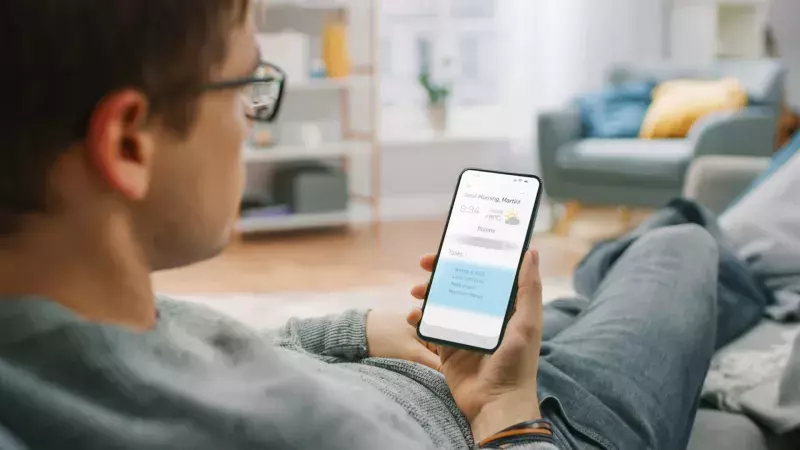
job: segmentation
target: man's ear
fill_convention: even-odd
[[[126,198],[133,201],[139,200],[145,197],[149,188],[155,150],[152,136],[145,129],[149,114],[149,102],[143,93],[135,90],[125,90],[109,94],[98,103],[90,119],[85,144],[88,150],[90,159],[102,181],[110,188],[118,192]]]

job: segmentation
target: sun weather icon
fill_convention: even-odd
[[[520,224],[520,220],[518,214],[514,209],[507,211],[505,215],[505,222],[508,226],[509,225],[515,226]]]

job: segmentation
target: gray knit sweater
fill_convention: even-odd
[[[456,406],[440,373],[425,367],[402,361],[367,357],[364,313],[350,311],[341,316],[310,320],[292,320],[278,333],[260,333],[199,306],[161,300],[158,327],[147,333],[134,333],[121,328],[85,322],[55,303],[30,298],[0,302],[0,448],[4,449],[265,449],[464,449],[474,447],[470,426]],[[556,450],[551,444],[530,442],[513,447],[519,450]]]

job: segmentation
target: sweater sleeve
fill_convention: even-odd
[[[333,315],[320,318],[304,319],[291,319],[284,327],[273,334],[273,340],[276,345],[286,348],[297,350],[301,349],[316,355],[354,360],[368,357],[366,333],[366,311],[359,311],[351,310],[339,315]]]

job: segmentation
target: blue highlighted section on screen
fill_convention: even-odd
[[[480,265],[461,260],[440,259],[437,265],[435,274],[428,297],[428,303],[437,306],[455,308],[479,314],[504,317],[506,311],[513,286],[516,272],[506,268]]]

